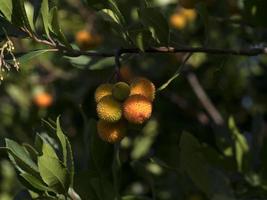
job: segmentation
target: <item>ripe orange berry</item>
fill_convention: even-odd
[[[155,96],[155,87],[153,83],[149,80],[145,78],[141,77],[140,77],[133,80],[130,86],[130,96],[138,94],[144,96],[150,100],[152,102],[154,100]]]
[[[121,104],[117,101],[111,96],[105,96],[98,102],[97,107],[97,113],[99,118],[105,121],[114,123],[115,122],[119,121],[121,119],[122,113]]]
[[[183,15],[179,13],[175,13],[171,15],[170,18],[169,22],[172,27],[177,29],[181,29],[185,28],[186,24],[186,17]]]
[[[126,119],[130,122],[136,124],[141,124],[151,117],[152,109],[152,104],[150,100],[144,96],[140,95],[136,94],[138,95],[133,95],[129,97],[126,100],[123,105],[123,114]]]
[[[51,94],[46,92],[40,92],[36,94],[33,99],[34,103],[39,107],[44,108],[49,107],[52,103],[53,102],[53,98]]]
[[[99,103],[98,102],[104,97],[107,96],[112,95],[112,91],[113,85],[111,84],[102,84],[98,86],[95,92],[95,102]]]
[[[126,126],[124,122],[123,121],[119,121],[115,123],[110,123],[103,120],[99,120],[97,124],[97,130],[98,134],[102,140],[103,140],[110,143],[114,143],[118,142],[125,136],[126,130]]]
[[[85,30],[80,30],[82,31],[77,32],[75,36],[75,38],[76,42],[80,49],[84,50],[88,50],[94,48],[95,48],[101,44],[103,39],[102,38],[101,36],[94,34]]]

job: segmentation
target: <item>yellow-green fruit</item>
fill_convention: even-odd
[[[115,122],[120,120],[122,115],[122,111],[120,103],[117,101],[111,96],[105,96],[98,102],[97,107],[97,113],[99,118],[105,121],[110,122]]]
[[[140,77],[133,80],[130,86],[130,96],[138,94],[144,96],[150,100],[151,101],[153,101],[155,97],[155,87],[153,83],[149,80],[145,78],[141,77]]]
[[[111,84],[102,84],[98,86],[95,92],[95,101],[98,103],[103,97],[107,96],[112,95],[112,89],[113,85]]]
[[[152,105],[151,101],[147,98],[141,95],[133,95],[129,97],[128,97],[124,103],[123,106],[123,114],[125,118],[126,119],[130,122],[136,124],[141,124],[151,117],[152,109]]]
[[[123,121],[119,121],[115,123],[110,123],[103,120],[99,120],[97,124],[97,130],[98,134],[102,140],[103,140],[110,143],[114,143],[118,142],[125,136],[126,130],[126,126],[124,122]]]
[[[124,100],[129,96],[130,92],[130,88],[128,84],[124,82],[119,82],[115,84],[112,89],[112,94],[114,98],[120,101],[123,101]]]

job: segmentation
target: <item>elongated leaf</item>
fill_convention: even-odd
[[[58,159],[57,155],[55,151],[52,146],[45,141],[44,140],[42,147],[42,149],[43,155],[53,158]]]
[[[43,0],[36,0],[32,2],[34,8],[33,21],[35,25],[37,20],[38,19],[41,8],[41,3],[42,5]]]
[[[202,146],[196,138],[192,135],[188,133],[183,133],[180,139],[180,150],[181,148],[180,157],[181,169],[185,171],[199,189],[205,193],[208,197],[212,198],[215,196],[222,196],[226,199],[233,200],[234,196],[231,188],[228,183],[229,181],[225,175],[220,171],[210,166],[201,151],[202,150]]]
[[[21,27],[23,27],[30,31],[31,32],[33,32],[33,30],[29,22],[29,21],[25,8],[24,0],[12,0],[13,5],[12,16],[12,23],[13,23]]]
[[[74,181],[74,163],[72,150],[71,145],[69,141],[65,135],[66,139],[67,145],[67,167],[70,174],[70,186],[73,187]]]
[[[49,36],[50,35],[49,30],[50,25],[51,27],[49,20],[49,7],[48,0],[42,0],[41,9],[41,13],[43,24],[44,29],[47,36]]]
[[[58,40],[64,44],[67,48],[72,49],[71,45],[70,45],[62,31],[59,23],[58,12],[58,11],[57,7],[53,7],[50,12],[51,17],[52,15],[51,23],[52,27],[51,25],[51,31],[57,36]]]
[[[6,147],[8,150],[9,156],[11,160],[15,165],[19,171],[25,171],[36,176],[38,176],[38,168],[36,164],[31,160],[30,156],[26,151],[24,148],[14,141],[7,139],[5,139],[6,143]]]
[[[38,158],[38,165],[41,176],[44,182],[50,187],[55,190],[59,193],[63,194],[67,192],[70,184],[69,175],[67,170],[64,166],[58,159],[50,157],[44,155]]]
[[[238,170],[241,171],[242,171],[243,163],[245,154],[248,153],[249,149],[249,147],[246,138],[241,134],[236,125],[233,117],[230,117],[228,121],[228,125],[230,129],[232,134],[233,134],[233,139],[235,143],[235,151],[236,161],[238,166]]]
[[[17,58],[17,60],[21,63],[25,63],[31,60],[36,57],[41,55],[45,53],[55,51],[51,49],[43,49],[41,50],[37,50],[29,52],[25,54],[20,57]]]
[[[12,0],[0,0],[0,10],[3,14],[5,18],[9,21],[11,21],[12,12],[13,8]]]
[[[26,173],[21,173],[20,176],[24,178],[27,183],[31,185],[31,186],[37,190],[42,191],[53,191],[48,187],[40,180],[36,178],[30,174]]]
[[[57,136],[60,142],[61,147],[60,149],[62,153],[63,157],[63,162],[65,165],[66,167],[67,165],[67,148],[66,144],[67,146],[66,138],[61,128],[60,123],[60,119],[58,116],[56,123],[57,124],[56,131]]]
[[[11,22],[7,20],[9,19],[5,19],[5,18],[0,16],[0,22],[1,26],[0,31],[0,37],[5,38],[6,38],[6,35],[11,36],[17,37],[18,38],[22,38],[27,37],[27,34],[19,29],[19,28],[12,24],[11,23]]]
[[[175,72],[172,77],[159,87],[157,90],[158,91],[164,90],[169,84],[179,76],[182,69],[185,65],[188,60],[193,54],[192,52],[191,54],[190,54],[185,58],[183,62],[178,68]]]
[[[34,162],[37,162],[38,155],[39,155],[38,151],[31,146],[31,145],[24,143],[23,146],[29,154],[31,158]]]
[[[169,41],[169,26],[167,21],[160,11],[159,10],[155,8],[143,8],[139,10],[139,17],[140,19],[146,27],[149,27],[152,32],[153,34],[154,32],[154,37],[160,44],[164,45],[168,45]]]
[[[130,37],[134,43],[139,49],[143,51],[148,47],[153,46],[154,39],[151,32],[148,28],[144,27],[145,26],[141,24],[137,24],[134,28],[129,29],[128,32]]]
[[[117,16],[117,18],[121,25],[125,25],[125,23],[126,23],[124,18],[120,10],[116,1],[117,0],[108,0],[110,9],[114,12],[113,13]]]

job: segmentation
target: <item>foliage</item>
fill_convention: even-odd
[[[263,0],[211,0],[193,1],[193,9],[189,11],[182,7],[183,2],[176,0],[43,0],[0,0],[0,91],[0,148],[0,200],[41,199],[139,200],[171,200],[175,199],[196,200],[212,199],[210,200],[265,199],[267,194],[266,125],[266,80],[267,73],[266,42],[267,3]],[[97,116],[94,92],[100,84],[130,81],[139,76],[145,77],[153,82],[157,90],[153,104],[153,112],[151,118],[142,125],[127,123],[127,133],[122,141],[115,144],[106,143],[97,134]],[[127,69],[127,77],[121,72],[122,68]],[[47,101],[40,94],[45,94]]]

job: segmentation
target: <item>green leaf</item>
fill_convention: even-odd
[[[33,32],[33,30],[29,22],[29,20],[25,9],[25,5],[24,0],[12,0],[13,7],[12,14],[12,23],[13,23],[19,26],[27,29],[28,31]]]
[[[182,69],[185,65],[188,60],[193,54],[194,53],[190,53],[184,60],[183,62],[175,72],[172,77],[163,84],[157,89],[157,91],[161,91],[165,89],[169,84],[179,76]]]
[[[12,0],[0,0],[0,10],[3,14],[5,18],[9,21],[11,21],[13,7]]]
[[[70,45],[61,29],[59,22],[58,11],[57,7],[53,7],[50,12],[51,17],[52,15],[51,23],[52,27],[51,25],[51,31],[57,36],[58,40],[64,44],[67,48],[72,49],[71,45]]]
[[[42,0],[41,9],[41,13],[43,25],[45,32],[48,37],[50,36],[49,29],[50,25],[51,27],[49,20],[49,7],[48,0]]]
[[[117,16],[117,20],[119,21],[121,25],[125,25],[125,23],[126,23],[124,18],[120,10],[116,1],[114,0],[108,0],[110,9],[114,12],[113,13]]]
[[[173,76],[158,88],[157,91],[161,91],[165,89],[167,86],[168,88],[168,85],[180,75],[180,70],[178,71],[176,71]]]
[[[37,162],[37,159],[39,154],[37,150],[33,147],[30,145],[26,143],[23,143],[23,146],[29,154],[31,158],[34,162]]]
[[[70,185],[69,175],[67,170],[63,164],[58,159],[44,155],[43,155],[38,158],[38,165],[41,176],[44,182],[50,187],[55,190],[59,193],[63,194],[67,193],[68,189]]]
[[[132,40],[134,43],[139,49],[143,51],[148,47],[152,46],[154,45],[151,45],[154,40],[152,36],[152,34],[150,30],[142,25],[143,24],[138,24],[134,27],[128,30],[129,35]]]
[[[30,157],[30,156],[23,147],[18,144],[17,142],[7,139],[5,139],[6,145],[7,150],[8,148],[8,154],[11,160],[15,166],[20,172],[24,171],[29,173],[38,177],[39,174],[37,165],[36,165]]]
[[[25,63],[31,60],[36,57],[46,53],[48,52],[52,52],[55,50],[51,49],[41,49],[43,50],[39,50],[31,51],[17,58],[17,60],[21,63]]]
[[[167,21],[163,15],[159,10],[160,9],[152,8],[141,8],[138,13],[139,13],[139,17],[143,24],[150,29],[153,34],[153,37],[162,45],[168,45],[169,41],[169,26]]]
[[[44,142],[40,134],[37,133],[35,137],[34,146],[37,151],[41,156],[42,154],[42,150],[43,146],[42,148]]]
[[[67,167],[70,174],[70,186],[73,187],[74,181],[74,163],[72,150],[71,145],[68,139],[67,138],[66,136],[67,148]]]
[[[58,159],[58,157],[55,151],[51,145],[45,141],[44,140],[42,147],[42,152],[44,156],[47,156],[53,158]]]
[[[187,173],[197,187],[202,191],[209,197],[211,198],[217,195],[223,195],[225,198],[230,200],[234,199],[232,190],[228,184],[229,181],[225,175],[220,171],[210,166],[202,152],[202,146],[199,142],[194,136],[189,133],[184,132],[181,137],[179,146],[181,151],[180,154],[180,161],[182,170]]]
[[[115,65],[115,61],[113,57],[112,59],[111,57],[109,58],[103,58],[98,60],[94,60],[97,62],[93,62],[93,59],[91,63],[90,61],[88,64],[90,70],[101,70],[106,68],[111,67]]]
[[[67,146],[66,137],[63,132],[60,125],[60,117],[57,117],[56,124],[56,133],[58,138],[60,142],[60,149],[62,153],[63,157],[63,162],[66,167],[67,165]]]
[[[6,38],[6,35],[11,36],[18,38],[23,38],[28,37],[26,33],[22,31],[17,27],[13,24],[11,24],[11,22],[4,18],[0,16],[0,22],[1,26],[0,31],[0,38]]]
[[[20,176],[24,178],[27,183],[31,185],[30,186],[36,189],[36,190],[43,191],[53,191],[48,187],[41,181],[30,174],[26,173],[20,173]]]
[[[236,160],[238,168],[238,169],[241,173],[243,166],[244,157],[249,151],[249,147],[246,139],[240,132],[236,125],[235,121],[233,117],[229,117],[228,122],[229,129],[231,130],[232,135],[235,145],[235,152]]]

